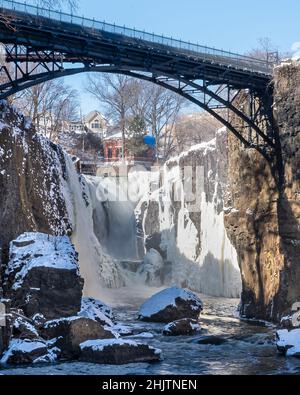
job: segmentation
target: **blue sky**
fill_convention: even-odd
[[[219,48],[244,53],[249,51],[257,46],[259,38],[269,37],[281,52],[290,52],[293,43],[300,41],[299,19],[300,15],[300,0],[252,0],[248,1],[236,0],[94,0],[80,0],[79,14],[89,17],[135,28],[166,35],[185,40]],[[98,105],[90,96],[84,93],[85,75],[68,78],[66,82],[73,84],[75,88],[79,89],[82,100],[83,113]]]

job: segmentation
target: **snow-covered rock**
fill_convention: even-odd
[[[164,262],[159,252],[155,249],[151,249],[145,256],[141,265],[138,271],[138,274],[145,284],[149,286],[156,287],[160,287],[164,282]]]
[[[188,336],[196,334],[200,332],[201,331],[201,327],[198,321],[193,319],[183,319],[172,322],[165,326],[163,330],[163,334],[166,336]]]
[[[91,319],[100,323],[103,325],[113,326],[114,325],[113,320],[114,318],[113,313],[111,308],[101,301],[98,300],[93,298],[83,298],[82,301],[81,306],[81,310],[78,314],[79,316]]]
[[[56,356],[55,349],[48,350],[47,342],[41,341],[33,341],[27,340],[13,339],[10,344],[8,349],[3,356],[1,360],[1,364],[11,364],[15,365],[48,362],[53,362],[56,360]]]
[[[291,356],[294,357],[299,357],[300,359],[300,329],[296,329],[292,330],[281,330],[277,331],[276,338],[276,344],[279,352],[289,357]]]
[[[144,321],[153,322],[162,322],[169,323],[173,321],[185,318],[198,319],[198,318],[203,308],[202,302],[196,294],[188,290],[176,287],[172,287],[164,290],[154,295],[141,306],[139,313],[139,319]]]
[[[31,339],[29,340],[37,339],[40,337],[38,332],[34,325],[27,320],[23,317],[19,316],[14,321],[12,327],[12,335],[14,338],[25,339]]]
[[[31,317],[38,313],[44,315],[47,319],[51,319],[71,316],[77,314],[80,310],[82,293],[83,281],[80,277],[76,252],[68,237],[57,237],[39,233],[25,233],[10,243],[9,262],[5,273],[6,283],[12,302],[12,307],[22,307],[27,317]]]
[[[78,357],[80,352],[80,344],[88,340],[103,339],[114,339],[118,335],[114,333],[111,328],[104,326],[92,319],[76,316],[74,317],[66,318],[58,320],[53,320],[46,323],[42,332],[44,338],[48,340],[52,340],[56,339],[55,344],[61,351],[64,358],[72,359]]]
[[[115,364],[120,365],[125,364],[147,362],[156,362],[161,360],[161,350],[130,340],[116,339],[114,340],[98,340],[85,342],[80,345],[81,351],[80,360],[88,362],[103,364]]]

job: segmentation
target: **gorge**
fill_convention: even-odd
[[[9,244],[25,232],[38,232],[55,236],[69,236],[78,254],[80,273],[84,280],[83,296],[102,300],[111,294],[121,295],[127,289],[132,297],[136,285],[139,300],[141,288],[148,297],[152,289],[175,285],[206,295],[209,301],[227,297],[224,309],[233,309],[228,299],[242,299],[239,310],[241,318],[279,323],[284,316],[290,315],[293,304],[300,301],[300,271],[298,261],[300,244],[299,177],[299,139],[300,123],[297,115],[300,109],[300,62],[289,61],[276,68],[274,78],[274,114],[278,128],[284,166],[284,184],[280,190],[275,182],[268,163],[255,149],[246,148],[226,129],[219,129],[212,140],[206,141],[171,159],[161,168],[157,168],[151,173],[143,169],[132,169],[124,179],[94,177],[78,174],[71,159],[62,149],[36,133],[29,120],[5,102],[0,102],[0,231],[1,265],[0,298],[6,299],[9,294],[5,273],[9,262]],[[190,186],[192,198],[184,193],[187,180]]]

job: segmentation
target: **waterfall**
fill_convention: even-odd
[[[70,157],[66,155],[67,181],[63,181],[63,192],[67,206],[68,214],[72,224],[73,231],[72,236],[72,240],[79,255],[79,261],[81,273],[85,281],[84,294],[91,297],[101,298],[103,295],[103,288],[118,288],[125,284],[116,260],[106,252],[98,237],[101,233],[105,234],[106,220],[105,212],[101,204],[97,205],[96,215],[93,203],[93,196],[90,191],[91,182],[84,177],[77,174],[73,163]],[[97,217],[97,228],[94,227],[94,222],[95,214]]]
[[[108,254],[117,259],[122,260],[133,260],[137,259],[136,230],[136,225],[134,209],[134,204],[129,200],[126,192],[127,188],[126,180],[119,180],[115,178],[86,177],[86,181],[88,185],[93,208],[93,214],[94,232],[99,240],[106,250]]]

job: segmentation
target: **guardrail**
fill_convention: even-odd
[[[22,12],[34,16],[40,16],[47,19],[57,21],[69,23],[79,26],[121,35],[127,37],[138,39],[151,43],[158,44],[178,50],[199,57],[204,60],[206,59],[211,61],[215,60],[219,63],[255,72],[267,74],[271,74],[276,61],[267,61],[250,57],[236,53],[221,50],[172,38],[126,27],[99,21],[62,12],[31,5],[10,0],[0,0],[0,7],[7,10]]]

